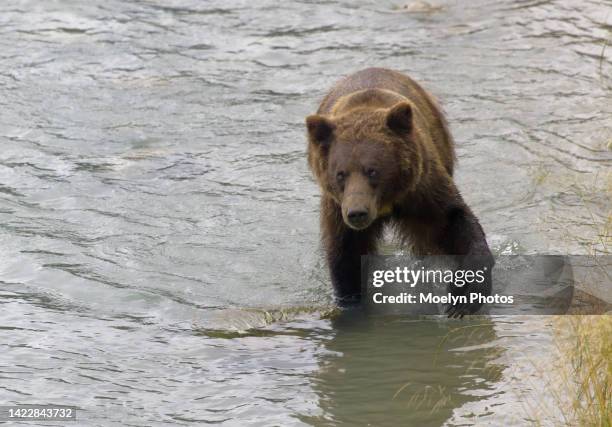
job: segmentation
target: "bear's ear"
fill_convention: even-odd
[[[306,118],[306,123],[309,137],[313,142],[318,144],[322,146],[328,146],[331,142],[333,136],[333,132],[335,127],[333,123],[328,119],[320,115],[311,115]]]
[[[410,103],[402,101],[396,104],[388,110],[386,118],[386,124],[390,129],[399,134],[407,134],[411,132],[413,126],[412,119],[412,107]]]

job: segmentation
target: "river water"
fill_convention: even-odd
[[[506,317],[451,321],[444,319],[364,318],[358,313],[334,313],[331,290],[318,242],[318,190],[306,167],[303,117],[315,111],[326,90],[341,76],[367,66],[384,66],[411,74],[442,101],[457,143],[459,164],[455,179],[483,225],[496,253],[592,253],[606,248],[600,230],[609,221],[612,155],[612,78],[610,1],[558,0],[439,2],[427,13],[406,12],[394,1],[106,1],[5,1],[0,6],[0,402],[78,405],[78,425],[150,426],[203,424],[242,425],[523,425],[536,418],[545,425],[560,414],[547,414],[546,383],[539,374],[555,346],[549,318]]]

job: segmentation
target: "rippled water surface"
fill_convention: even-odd
[[[532,361],[545,361],[552,345],[548,319],[504,318],[456,321],[390,318],[364,319],[359,314],[330,312],[331,289],[318,244],[318,191],[306,167],[303,118],[314,110],[328,87],[340,76],[367,66],[383,66],[409,73],[442,100],[458,146],[459,168],[455,179],[480,219],[497,253],[584,253],[598,249],[598,225],[610,214],[612,120],[610,39],[610,1],[508,1],[438,2],[429,13],[408,13],[391,1],[250,2],[242,1],[110,1],[102,2],[45,1],[1,2],[0,12],[0,402],[73,404],[81,408],[78,425],[340,425],[522,425],[533,416],[533,396],[546,396]]]

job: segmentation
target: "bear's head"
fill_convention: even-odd
[[[406,101],[400,101],[390,108],[363,108],[351,110],[345,114],[336,116],[312,115],[306,118],[309,142],[308,155],[309,165],[322,189],[326,193],[340,205],[343,219],[349,227],[359,230],[367,228],[378,218],[391,212],[395,203],[408,192],[415,189],[423,169],[422,156],[414,121],[414,106]]]

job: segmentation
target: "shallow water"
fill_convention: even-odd
[[[398,2],[194,2],[2,2],[0,17],[0,308],[0,402],[73,404],[80,407],[79,425],[158,425],[204,423],[231,425],[399,425],[520,425],[533,417],[549,418],[531,399],[547,394],[534,366],[546,363],[553,345],[548,319],[502,318],[457,321],[390,318],[364,319],[357,313],[330,313],[331,289],[318,244],[318,190],[306,168],[303,117],[315,110],[326,89],[340,76],[374,64],[407,72],[442,100],[458,145],[459,167],[456,180],[487,232],[497,253],[583,253],[600,250],[599,225],[609,216],[612,63],[603,46],[610,37],[611,3],[599,1],[505,1],[446,2],[429,14],[397,11]]]

